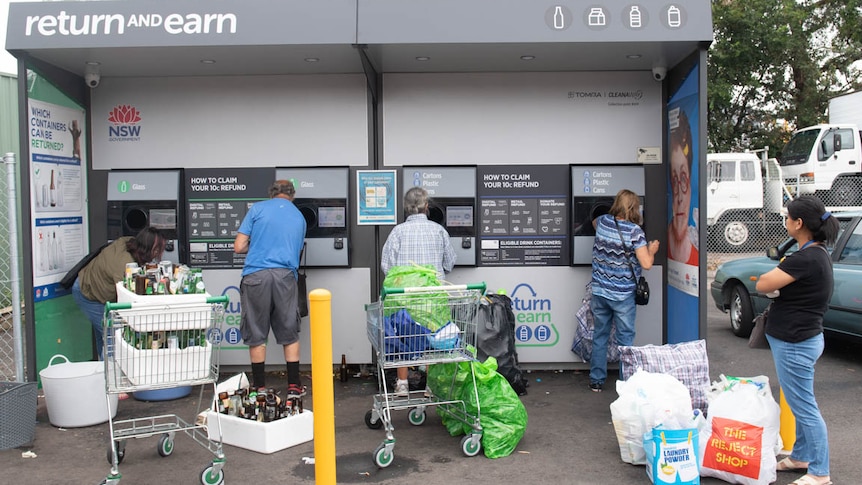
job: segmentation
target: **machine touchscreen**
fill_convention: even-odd
[[[346,226],[345,207],[319,207],[318,210],[318,222],[317,220],[318,227],[325,228],[342,228]]]
[[[446,227],[473,227],[473,206],[448,206],[446,209]]]

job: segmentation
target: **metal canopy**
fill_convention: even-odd
[[[276,2],[269,0],[246,0],[242,2],[217,2],[198,0],[157,2],[123,1],[11,3],[6,47],[14,56],[30,56],[83,77],[89,63],[97,62],[101,77],[267,75],[363,72],[359,49],[365,49],[376,72],[622,71],[649,70],[657,65],[670,68],[712,40],[710,3],[706,0],[681,2],[683,25],[672,29],[663,19],[669,5],[662,0],[640,0],[639,7],[643,15],[643,29],[633,29],[626,25],[625,9],[614,2],[605,2],[606,28],[590,27],[586,14],[596,7],[578,3],[526,2],[519,0],[434,0],[345,0]],[[189,20],[210,15],[229,16],[232,22],[210,23],[208,31],[182,32]],[[552,16],[558,7],[567,14],[565,28],[555,30]],[[114,24],[95,24],[98,17],[120,19]],[[167,27],[169,17],[177,22],[172,32]],[[85,24],[92,30],[80,33]]]

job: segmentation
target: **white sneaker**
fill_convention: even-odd
[[[407,396],[409,395],[409,385],[407,380],[402,381],[398,380],[396,383],[394,394],[396,395]]]

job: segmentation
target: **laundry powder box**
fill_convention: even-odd
[[[264,454],[271,454],[287,448],[311,441],[314,435],[313,413],[305,409],[302,413],[265,423],[239,417],[222,414],[212,411],[206,411],[206,420],[208,437],[210,441],[221,441],[221,443],[238,447]],[[246,387],[248,383],[245,374],[239,374],[218,385],[215,393]]]

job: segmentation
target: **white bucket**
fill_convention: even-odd
[[[65,356],[58,354],[51,358],[46,368],[40,371],[40,375],[50,423],[58,427],[81,427],[104,423],[117,415],[118,394],[110,394],[110,418],[107,411],[106,384],[103,362],[94,361],[70,363]],[[62,358],[66,362],[53,365],[56,358]]]

